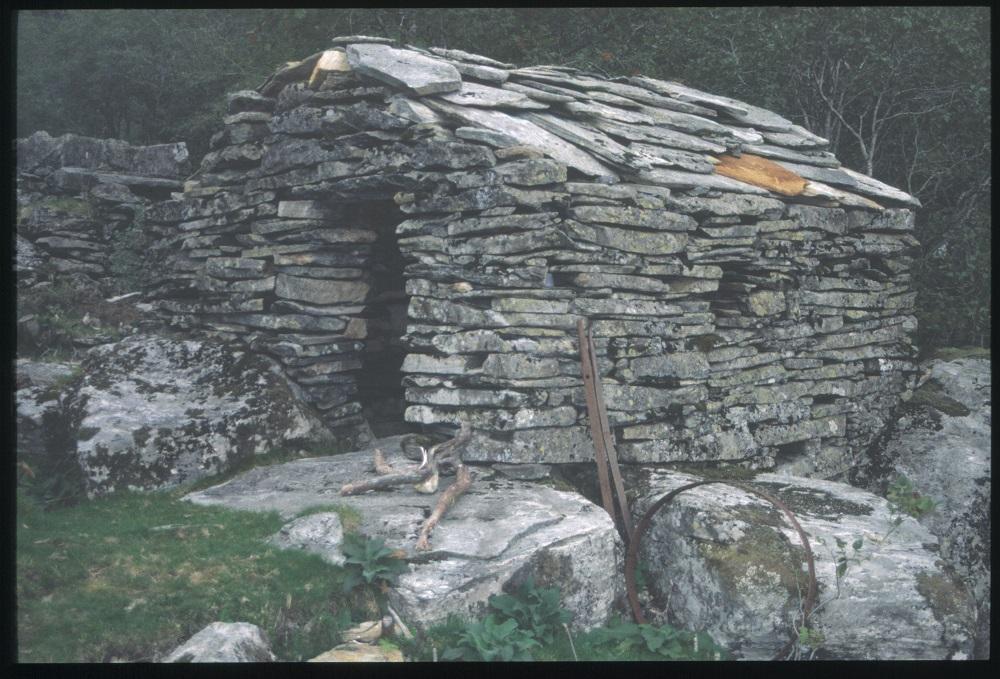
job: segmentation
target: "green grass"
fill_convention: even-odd
[[[362,620],[377,619],[381,615],[379,587],[363,585],[344,593],[345,569],[331,566],[314,554],[273,548],[265,542],[287,522],[275,512],[261,513],[197,506],[180,499],[193,489],[215,484],[245,469],[300,458],[296,453],[280,452],[258,458],[227,474],[166,492],[124,493],[46,511],[20,487],[17,492],[16,588],[19,662],[70,662],[153,661],[213,621],[250,622],[263,628],[279,661],[307,660],[338,645],[340,631]],[[663,660],[669,657],[650,650],[640,634],[623,634],[619,625],[573,634],[573,644],[562,627],[531,653],[535,660]],[[455,646],[469,623],[454,618],[412,641],[396,639],[409,659],[428,660]],[[297,516],[330,511],[338,513],[347,533],[355,533],[361,518],[355,509],[336,503],[307,508]],[[670,657],[676,659],[712,659],[705,646],[696,654],[686,641]]]
[[[266,633],[279,660],[306,660],[337,645],[339,630],[355,622],[379,616],[375,593],[363,587],[348,595],[340,591],[344,572],[305,552],[279,550],[264,544],[285,522],[275,513],[255,513],[192,505],[179,499],[180,491],[142,494],[125,493],[47,512],[19,491],[17,503],[17,605],[19,660],[23,662],[66,662],[151,661],[213,621],[257,623]]]

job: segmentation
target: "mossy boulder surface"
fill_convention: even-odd
[[[935,503],[935,509],[919,519],[939,540],[943,559],[961,578],[976,600],[976,658],[989,658],[990,640],[991,562],[991,364],[988,351],[945,349],[934,359],[922,364],[921,384],[900,410],[899,416],[872,451],[871,462],[859,475],[868,488],[880,492],[899,475],[905,477],[915,490]],[[928,585],[927,591],[941,591]]]
[[[806,532],[815,561],[819,605],[808,626],[823,637],[815,656],[830,659],[938,659],[971,657],[972,639],[967,623],[973,610],[966,590],[939,558],[937,539],[915,519],[897,514],[885,499],[846,484],[770,473],[734,483],[762,491],[787,505]],[[796,633],[808,584],[803,543],[781,510],[764,499],[727,483],[714,483],[683,492],[656,514],[639,550],[654,601],[665,602],[672,623],[691,629],[704,630],[742,659],[770,660]],[[632,508],[637,518],[666,492],[702,478],[681,472],[649,471],[643,494]],[[837,568],[843,556],[846,568]]]
[[[219,343],[202,340],[181,341],[150,335],[135,335],[115,344],[103,345],[91,350],[82,366],[83,377],[68,393],[64,405],[64,425],[74,434],[77,457],[87,479],[87,492],[91,497],[124,488],[142,490],[165,488],[226,471],[245,458],[295,446],[302,446],[328,439],[330,434],[295,396],[280,369],[267,358]]]

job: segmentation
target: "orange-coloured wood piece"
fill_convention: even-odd
[[[806,186],[807,180],[777,163],[762,157],[750,154],[743,154],[738,157],[727,155],[718,156],[719,163],[714,166],[715,173],[775,192],[787,196],[796,196],[801,194]]]

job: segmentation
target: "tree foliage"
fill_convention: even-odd
[[[383,35],[416,45],[463,49],[522,65],[563,64],[611,76],[639,74],[674,80],[772,109],[830,139],[834,150],[847,166],[914,193],[923,203],[916,230],[923,249],[914,268],[920,323],[918,339],[924,349],[951,344],[987,345],[990,335],[990,194],[991,188],[990,37],[988,8],[961,7],[530,8],[152,10],[25,11],[18,14],[17,121],[19,136],[41,129],[124,139],[138,143],[187,140],[196,161],[218,124],[226,91],[256,86],[279,65],[324,49],[334,35]]]

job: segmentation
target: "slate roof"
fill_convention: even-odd
[[[640,76],[612,78],[562,66],[521,67],[458,50],[395,45],[392,40],[362,36],[334,38],[335,48],[283,66],[257,90],[266,96],[275,96],[287,83],[305,81],[318,88],[326,77],[352,71],[360,78],[392,89],[391,108],[421,122],[445,124],[468,138],[487,133],[515,144],[532,146],[594,180],[609,184],[621,181],[659,185],[680,190],[712,189],[721,191],[871,208],[921,205],[915,197],[841,165],[828,148],[828,141],[774,112],[727,97],[706,93],[679,83]]]

